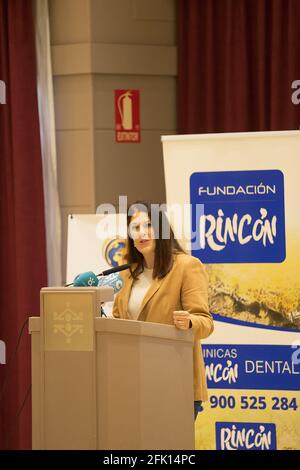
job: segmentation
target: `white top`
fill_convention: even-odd
[[[143,300],[147,292],[153,281],[152,274],[153,276],[153,269],[149,269],[144,267],[144,271],[139,275],[139,279],[134,280],[132,287],[130,296],[128,304],[128,312],[130,317],[135,321],[138,317]]]

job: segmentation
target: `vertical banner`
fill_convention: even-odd
[[[126,251],[127,225],[126,214],[71,214],[68,218],[67,270],[67,283],[71,283],[78,274],[91,271],[97,274],[106,269],[124,264],[124,255]],[[106,302],[104,306],[104,311],[106,315],[110,316],[112,311],[113,302]]]
[[[124,263],[123,257],[126,249],[127,227],[126,214],[69,214],[68,219],[67,261],[66,274],[67,283],[71,283],[76,276],[80,273],[91,271],[98,273],[111,267],[115,267]]]
[[[300,449],[300,441],[300,216],[298,204],[300,137],[299,131],[286,132],[245,133],[163,137],[163,145],[167,202],[171,213],[173,206],[187,207],[182,217],[171,218],[177,236],[191,253],[205,264],[209,277],[209,305],[215,321],[215,332],[202,342],[209,396],[196,420],[196,449],[245,450]]]
[[[140,138],[140,94],[139,90],[115,90],[115,134],[117,143],[139,143],[141,139]]]

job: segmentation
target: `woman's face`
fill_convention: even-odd
[[[129,234],[133,240],[134,244],[136,248],[143,256],[152,254],[155,250],[155,236],[154,232],[149,216],[144,212],[135,212],[131,218],[129,226]]]

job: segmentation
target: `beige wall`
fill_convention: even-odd
[[[165,202],[165,196],[162,151],[160,135],[176,133],[176,35],[175,0],[49,0],[57,139],[59,186],[63,231],[63,272],[65,272],[66,255],[67,213],[94,213],[100,203],[112,203],[117,205],[119,195],[127,195],[129,203],[137,199],[144,199],[156,202]],[[115,144],[114,119],[114,89],[139,89],[141,102],[141,144]]]

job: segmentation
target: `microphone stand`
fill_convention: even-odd
[[[104,317],[107,318],[107,316],[104,311],[102,306],[101,304],[100,311],[100,317]]]

